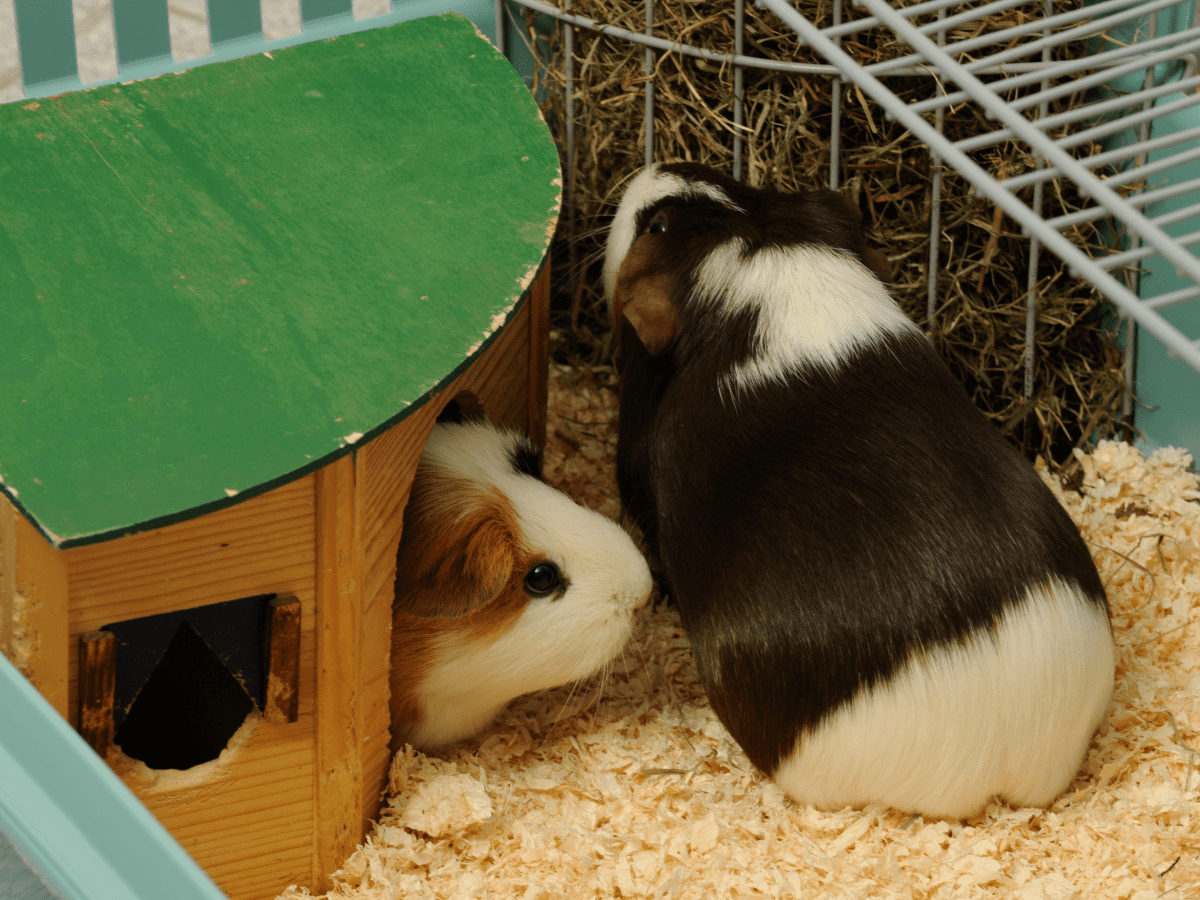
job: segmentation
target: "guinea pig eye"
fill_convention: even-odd
[[[657,234],[667,232],[667,221],[665,216],[660,214],[651,221],[647,228],[647,233],[652,234]]]
[[[534,597],[544,597],[556,592],[562,584],[562,576],[557,566],[549,562],[542,562],[533,566],[526,575],[524,581],[524,587],[527,593]]]

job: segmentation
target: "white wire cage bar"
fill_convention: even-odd
[[[734,121],[732,144],[734,177],[742,177],[742,77],[747,67],[830,77],[833,109],[829,187],[838,187],[841,87],[852,82],[927,146],[932,160],[930,273],[938,272],[939,200],[943,165],[953,169],[1015,221],[1029,238],[1024,394],[1032,396],[1037,261],[1043,247],[1057,255],[1075,275],[1093,284],[1119,311],[1200,374],[1200,342],[1166,319],[1161,310],[1200,299],[1200,263],[1189,248],[1200,244],[1200,177],[1179,177],[1177,169],[1200,158],[1200,114],[1193,125],[1150,137],[1150,126],[1200,107],[1200,24],[1157,34],[1157,15],[1185,5],[1178,0],[1110,0],[1055,13],[1048,0],[1003,0],[978,6],[935,0],[898,9],[883,0],[854,0],[853,17],[835,0],[831,26],[818,28],[784,0],[759,0],[825,62],[756,58],[743,53],[744,5],[734,4],[734,53],[693,46],[654,33],[654,0],[646,1],[643,33],[571,13],[569,0],[560,7],[541,0],[510,0],[526,8],[558,19],[568,48],[579,27],[646,46],[645,139],[647,163],[654,160],[653,72],[656,55],[666,53],[711,61],[729,67]],[[980,150],[1021,141],[1039,161],[1036,170],[1008,178],[997,177],[976,162]],[[882,27],[907,44],[908,52],[864,66],[841,48],[844,40]],[[954,143],[943,136],[941,122],[946,112],[965,103],[978,106],[995,128]],[[1086,209],[1047,220],[1041,213],[1043,191],[1056,179],[1068,179],[1088,203]],[[1073,243],[1063,231],[1099,219],[1124,243],[1122,251],[1105,256]],[[905,103],[887,86],[889,77],[929,76],[929,97],[918,103]],[[1141,276],[1155,257],[1165,261],[1185,284],[1155,295]],[[992,30],[967,28],[997,12],[1016,8],[1027,11],[1020,25]],[[1050,101],[1084,91],[1087,100],[1077,107],[1049,116]],[[1053,51],[1091,39],[1095,50],[1056,61]],[[573,116],[568,108],[564,151],[568,165],[575,158]],[[574,103],[573,64],[568,51],[565,58],[566,102]],[[932,321],[937,305],[935,279],[929,279],[928,314]],[[1116,41],[1110,35],[1124,26],[1136,40]],[[1182,207],[1159,211],[1157,206],[1192,196]],[[1136,90],[1113,86],[1135,78]],[[1132,353],[1128,353],[1127,380],[1132,380]],[[955,32],[976,32],[954,41]]]

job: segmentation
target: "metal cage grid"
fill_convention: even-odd
[[[564,30],[565,159],[574,159],[572,44],[575,30],[582,28],[645,45],[645,162],[654,161],[654,74],[657,54],[667,52],[711,61],[730,67],[734,130],[732,175],[741,177],[742,76],[748,67],[830,77],[834,113],[829,187],[838,188],[839,120],[844,82],[852,82],[922,141],[932,155],[930,272],[937,272],[941,171],[948,165],[1016,221],[1029,238],[1024,393],[1033,396],[1033,331],[1036,319],[1038,257],[1044,247],[1059,256],[1075,275],[1091,282],[1119,311],[1200,374],[1200,342],[1163,317],[1166,308],[1200,301],[1200,262],[1189,250],[1200,242],[1200,177],[1166,177],[1200,156],[1200,122],[1159,135],[1155,126],[1200,105],[1200,77],[1197,73],[1200,28],[1192,24],[1194,3],[1175,0],[1108,0],[1055,14],[1047,0],[1006,0],[973,5],[936,0],[896,9],[885,0],[854,0],[854,18],[835,0],[832,26],[819,29],[784,0],[758,0],[827,61],[823,65],[743,55],[744,0],[733,5],[735,48],[732,54],[676,42],[654,32],[654,0],[645,0],[645,31],[640,33],[577,15],[542,0],[510,0],[534,12],[554,16]],[[840,47],[842,40],[877,28],[890,29],[912,52],[863,66]],[[1023,141],[1039,163],[1036,171],[1000,179],[975,162],[979,151],[1010,141]],[[946,110],[962,104],[978,104],[996,128],[952,143],[939,128]],[[1124,244],[1121,252],[1094,257],[1063,235],[1063,231],[1082,222],[1103,220]],[[1041,212],[1043,190],[1056,178],[1069,179],[1091,203],[1085,210],[1047,220]],[[949,34],[1001,10],[1026,9],[1025,24],[948,42]],[[906,104],[887,85],[889,77],[922,74],[931,80],[928,100]],[[1162,291],[1142,276],[1157,258],[1168,264],[1184,284]],[[1085,90],[1088,102],[1065,113],[1047,116],[1050,99]],[[1104,44],[1095,52],[1056,62],[1052,50],[1088,39]],[[1179,13],[1185,27],[1158,35],[1158,16],[1165,11]],[[930,321],[936,310],[935,283],[930,279],[927,304]],[[1133,354],[1127,354],[1126,378],[1131,387]],[[1133,32],[1130,41],[1112,38],[1122,29]],[[1005,97],[1019,89],[1023,94],[1017,102]]]

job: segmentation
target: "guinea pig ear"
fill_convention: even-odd
[[[515,566],[517,538],[516,516],[506,498],[463,479],[434,477],[421,486],[422,496],[413,496],[406,512],[397,561],[394,610],[423,618],[460,618],[489,604],[508,584]]]
[[[633,242],[618,271],[614,292],[614,311],[615,325],[619,332],[621,316],[630,322],[648,353],[659,356],[674,339],[678,326],[678,312],[671,298],[671,277],[669,272],[656,269],[658,239],[653,235],[644,235]]]

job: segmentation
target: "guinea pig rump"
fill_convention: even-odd
[[[827,810],[886,800],[890,805],[932,816],[959,818],[975,814],[995,795],[1016,805],[1046,806],[1070,784],[1108,707],[1114,659],[1107,618],[1101,609],[1069,585],[1052,578],[1031,588],[1023,601],[1005,612],[995,632],[914,655],[898,672],[833,711],[818,725],[801,736],[771,775],[795,798]]]

